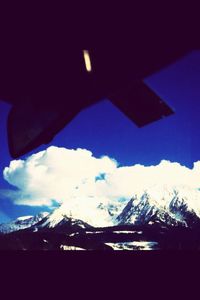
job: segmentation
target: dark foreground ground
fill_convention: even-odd
[[[181,227],[173,227],[171,228],[154,225],[155,226],[149,225],[140,227],[138,226],[122,225],[124,226],[118,226],[103,228],[97,228],[83,229],[78,231],[66,233],[64,230],[47,229],[33,232],[31,229],[22,230],[8,234],[0,235],[0,250],[78,250],[82,249],[87,250],[111,250],[115,249],[120,250],[185,250],[200,250],[200,228],[192,229]]]

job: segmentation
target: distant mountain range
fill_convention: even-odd
[[[42,212],[44,213],[40,213],[35,216],[26,216],[20,217],[15,220],[8,223],[6,223],[0,224],[0,233],[7,234],[5,233],[10,233],[16,231],[28,228],[38,223],[39,222],[49,214],[46,212]]]
[[[85,249],[89,250],[102,249],[150,249],[166,247],[178,247],[184,247],[193,245],[191,240],[195,235],[195,247],[199,247],[200,243],[200,190],[195,191],[185,187],[159,187],[155,186],[145,191],[140,191],[134,194],[132,199],[124,201],[103,201],[93,206],[93,221],[92,217],[91,208],[87,216],[87,204],[84,211],[80,209],[63,204],[51,213],[43,213],[33,216],[21,217],[9,223],[0,225],[1,239],[2,247],[6,248],[30,250],[31,249]],[[164,232],[165,239],[162,238]]]

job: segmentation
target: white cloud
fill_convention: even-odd
[[[96,194],[95,185],[95,177],[102,173],[110,174],[117,168],[117,163],[113,160],[107,157],[97,158],[93,157],[90,151],[83,149],[71,150],[52,146],[45,150],[31,156],[26,160],[17,160],[11,161],[10,166],[4,169],[4,178],[12,185],[18,188],[21,192],[21,196],[15,199],[15,204],[40,205],[50,205],[52,199],[59,202],[63,202],[73,197],[88,196],[92,196]]]
[[[172,163],[168,161],[161,161],[160,165],[152,166],[135,165],[126,167],[119,167],[116,161],[106,156],[99,158],[95,158],[90,151],[83,149],[79,149],[73,150],[51,146],[46,150],[30,156],[25,160],[17,160],[11,161],[10,165],[4,169],[4,178],[12,185],[18,188],[19,192],[13,197],[16,204],[36,205],[51,205],[51,201],[55,200],[60,203],[65,203],[73,199],[85,201],[86,198],[92,201],[99,199],[117,199],[121,197],[131,198],[136,191],[140,190],[144,190],[155,185],[186,186],[196,189],[200,187],[200,162],[195,162],[192,170],[177,163]]]

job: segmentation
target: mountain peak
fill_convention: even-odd
[[[133,197],[124,208],[117,218],[118,224],[136,224],[143,225],[153,221],[164,223],[167,225],[176,226],[187,226],[191,227],[198,223],[199,225],[200,209],[200,190],[194,190],[190,188],[185,186],[181,186],[177,187],[163,185],[165,186],[156,186],[152,187],[147,190],[140,192]]]

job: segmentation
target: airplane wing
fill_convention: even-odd
[[[192,15],[194,22],[184,22],[188,17],[189,9],[187,5],[186,15],[179,7],[177,13],[172,10],[172,16],[162,9],[157,10],[152,5],[146,10],[128,9],[124,6],[110,10],[102,9],[107,13],[103,14],[97,9],[80,9],[71,10],[55,5],[49,5],[39,9],[29,5],[25,10],[13,7],[8,9],[8,13],[2,13],[0,20],[0,39],[1,43],[0,52],[0,99],[9,102],[13,105],[8,118],[8,139],[11,156],[16,158],[48,142],[84,108],[107,97],[139,127],[146,125],[163,117],[173,114],[173,110],[142,81],[145,78],[167,66],[194,49],[199,45],[197,19],[196,13]],[[84,64],[83,53],[87,63]],[[91,64],[87,64],[91,56]],[[65,17],[68,10],[69,16]],[[123,88],[128,84],[129,88]]]
[[[38,105],[30,101],[25,102],[20,105],[15,105],[12,107],[8,116],[7,125],[9,150],[12,157],[17,158],[42,145],[43,144],[48,144],[54,137],[65,125],[69,123],[78,112],[73,110],[71,105],[68,110],[61,111],[63,110],[55,103],[55,105],[48,106],[38,107]]]
[[[151,89],[142,81],[138,81],[137,83],[133,85],[128,88],[120,90],[120,91],[109,98],[112,102],[115,105],[128,117],[139,127],[142,127],[150,123],[158,120],[168,116],[175,112]]]
[[[8,119],[8,141],[10,153],[14,158],[21,156],[43,144],[48,144],[58,132],[68,124],[83,107],[76,106],[76,102],[71,102],[69,106],[59,106],[57,101],[54,102],[48,105],[40,106],[36,103],[27,100],[20,105],[14,105],[10,112]],[[173,114],[173,110],[143,82],[139,80],[139,82],[128,88],[123,89],[117,93],[109,97],[113,104],[115,105],[139,127],[143,126],[167,116]],[[84,106],[86,107],[93,103],[88,103]]]

